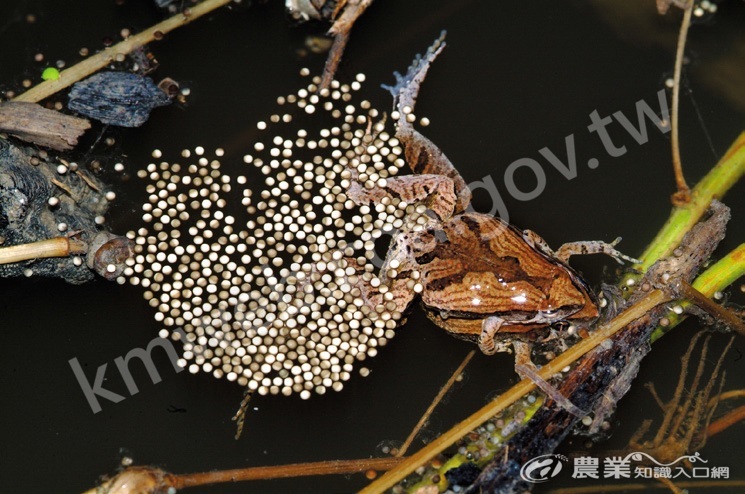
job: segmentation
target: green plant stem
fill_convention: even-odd
[[[706,211],[713,199],[721,199],[726,193],[741,177],[745,171],[745,132],[742,132],[736,139],[716,166],[709,171],[706,175],[693,189],[691,202],[681,207],[674,207],[668,220],[641,256],[642,263],[635,267],[642,273],[658,260],[669,256],[678,245],[684,236],[699,220]],[[622,283],[627,283],[633,276],[627,276]],[[636,274],[633,278],[640,278],[641,274]]]

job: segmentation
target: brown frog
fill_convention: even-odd
[[[396,126],[396,137],[404,144],[407,163],[415,174],[388,179],[382,187],[376,184],[360,184],[355,170],[351,167],[346,173],[351,185],[346,195],[358,204],[378,203],[408,205],[407,214],[402,225],[394,235],[379,275],[370,282],[358,284],[366,302],[379,313],[386,311],[399,318],[419,293],[427,316],[436,324],[457,336],[476,341],[483,353],[490,354],[515,348],[519,363],[530,364],[530,342],[551,336],[552,325],[561,321],[587,323],[597,318],[599,313],[596,297],[582,279],[567,263],[569,256],[576,254],[604,253],[618,260],[635,261],[614,249],[615,244],[596,241],[578,242],[564,245],[554,253],[536,233],[519,230],[497,218],[474,212],[465,212],[470,202],[471,192],[453,165],[433,143],[414,129],[408,114],[412,113],[419,87],[431,62],[444,47],[441,37],[423,57],[418,58],[404,77],[396,74],[397,84],[391,89],[399,115]]]

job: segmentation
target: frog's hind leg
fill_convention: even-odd
[[[405,264],[394,264],[398,269],[391,268],[388,260],[382,269],[380,275],[376,276],[364,268],[365,263],[361,263],[352,258],[345,258],[345,264],[348,269],[345,279],[353,289],[359,290],[359,298],[370,310],[386,318],[397,320],[402,319],[403,315],[417,293],[413,289],[414,284],[410,279],[409,274],[405,269]]]
[[[396,82],[393,86],[382,86],[390,91],[394,98],[394,105],[399,115],[396,125],[396,136],[404,146],[406,161],[415,174],[430,174],[446,176],[452,180],[457,201],[455,207],[455,213],[464,211],[470,203],[471,197],[471,192],[463,178],[442,151],[432,142],[413,128],[414,110],[420,86],[425,78],[430,65],[445,46],[445,31],[429,48],[424,55],[417,55],[405,76],[395,72]]]
[[[538,374],[536,365],[532,362],[531,355],[532,344],[520,341],[512,340],[512,345],[515,355],[515,370],[522,379],[528,379],[564,409],[576,416],[583,417],[587,414],[572,403],[555,388]],[[478,341],[480,350],[487,355],[491,355],[503,349],[498,347],[495,341],[495,336],[505,322],[502,318],[495,316],[485,318],[482,324],[482,331]]]
[[[571,256],[578,255],[598,254],[598,253],[607,255],[611,257],[621,264],[625,261],[634,264],[639,264],[641,261],[626,255],[615,249],[615,246],[621,241],[621,237],[616,238],[613,242],[609,243],[601,241],[579,241],[563,244],[559,249],[554,252],[542,238],[534,232],[530,230],[523,230],[523,237],[529,244],[550,256],[566,264]]]
[[[522,379],[529,379],[550,398],[554,401],[562,408],[573,415],[582,418],[588,414],[575,405],[568,399],[555,387],[542,378],[538,373],[538,369],[531,359],[531,344],[518,341],[513,341],[512,344],[515,351],[515,370]]]

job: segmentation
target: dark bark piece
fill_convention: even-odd
[[[32,143],[39,146],[61,151],[73,149],[78,142],[78,138],[90,127],[90,122],[85,119],[63,114],[56,111],[47,109],[35,103],[8,101],[0,104],[0,132],[5,132],[24,141]]]
[[[135,74],[124,72],[114,72],[110,71],[99,73],[73,85],[69,95],[68,107],[76,112],[107,124],[125,127],[140,127],[149,117],[150,113],[153,108],[170,104],[172,100],[150,78]]]

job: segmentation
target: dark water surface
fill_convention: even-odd
[[[616,146],[626,145],[626,154],[612,158],[587,127],[594,109],[603,117],[621,110],[636,126],[635,103],[642,99],[659,112],[656,93],[672,73],[678,14],[658,19],[652,2],[519,2],[422,0],[376,1],[356,27],[337,78],[349,82],[358,71],[368,75],[363,93],[383,110],[390,107],[388,96],[378,85],[392,82],[392,70],[402,70],[446,28],[448,45],[429,73],[416,112],[433,122],[424,132],[446,152],[468,182],[493,178],[514,224],[539,232],[553,247],[572,240],[624,238],[620,248],[629,255],[639,254],[668,216],[673,185],[668,137],[648,123],[649,141],[640,145],[616,123],[608,126]],[[401,442],[472,345],[455,339],[431,324],[417,306],[394,340],[365,365],[373,371],[367,379],[355,374],[343,391],[311,399],[264,397],[253,400],[242,439],[235,441],[232,417],[243,394],[237,385],[202,374],[175,373],[164,355],[155,357],[163,380],[154,385],[143,367],[133,363],[131,372],[140,392],[130,397],[113,362],[134,348],[145,348],[160,330],[139,288],[97,281],[80,287],[37,278],[0,282],[2,437],[0,444],[0,493],[81,492],[94,485],[100,474],[114,471],[122,455],[175,473],[381,455],[379,444]],[[120,195],[109,215],[112,228],[119,233],[138,227],[144,183],[133,176],[157,147],[170,157],[185,147],[226,148],[225,168],[239,170],[242,154],[251,150],[256,123],[275,111],[275,97],[294,93],[303,83],[297,73],[303,65],[320,74],[325,56],[298,54],[306,34],[321,32],[308,27],[291,28],[280,1],[217,12],[177,31],[151,47],[161,65],[153,78],[171,77],[188,84],[192,91],[188,106],[159,108],[141,129],[106,129],[117,141],[113,148],[94,141],[103,128],[95,125],[73,158],[83,162],[99,158],[108,172],[102,176]],[[692,28],[686,82],[693,95],[682,96],[682,154],[687,177],[695,184],[745,127],[745,47],[745,4],[724,1],[715,17]],[[4,0],[0,9],[0,86],[17,90],[25,77],[37,82],[43,68],[57,60],[79,61],[79,48],[100,49],[104,37],[117,38],[122,27],[137,31],[160,20],[163,14],[145,0],[97,0],[61,2],[50,0]],[[679,359],[699,323],[690,321],[654,346],[632,391],[621,401],[614,437],[589,452],[601,458],[605,449],[622,448],[643,418],[660,419],[659,409],[641,384],[653,380],[664,400],[670,395],[679,371]],[[423,436],[431,439],[516,381],[511,355],[479,356],[469,366],[466,377],[432,419]],[[195,493],[306,493],[353,492],[366,484],[362,476],[273,481],[188,490]],[[742,457],[745,432],[740,424],[711,439],[701,453],[712,465],[727,466],[733,479],[745,479]],[[505,185],[504,170],[519,158],[534,158],[546,175],[545,190],[531,201],[516,200]],[[91,380],[99,367],[108,363],[106,387],[128,397],[119,404],[101,400],[103,411],[93,414],[67,361],[76,357]],[[734,214],[729,233],[719,252],[724,254],[742,242],[745,205],[741,184],[726,199]],[[565,162],[565,136],[573,133],[578,162],[576,178],[568,180],[538,152],[546,146]],[[741,338],[726,359],[727,389],[743,388]],[[594,257],[573,262],[596,287],[613,261]],[[536,178],[523,169],[514,178],[524,192],[536,186]],[[476,193],[475,209],[487,212],[493,205],[487,194]],[[711,360],[722,349],[726,336],[714,335]],[[126,164],[129,181],[111,170],[118,160]],[[566,454],[584,448],[580,439],[563,448]],[[572,481],[567,472],[542,490]],[[44,63],[33,62],[38,51],[47,57]],[[26,14],[36,15],[35,24],[26,23]],[[586,166],[593,156],[600,166]],[[593,486],[588,479],[575,485]]]

